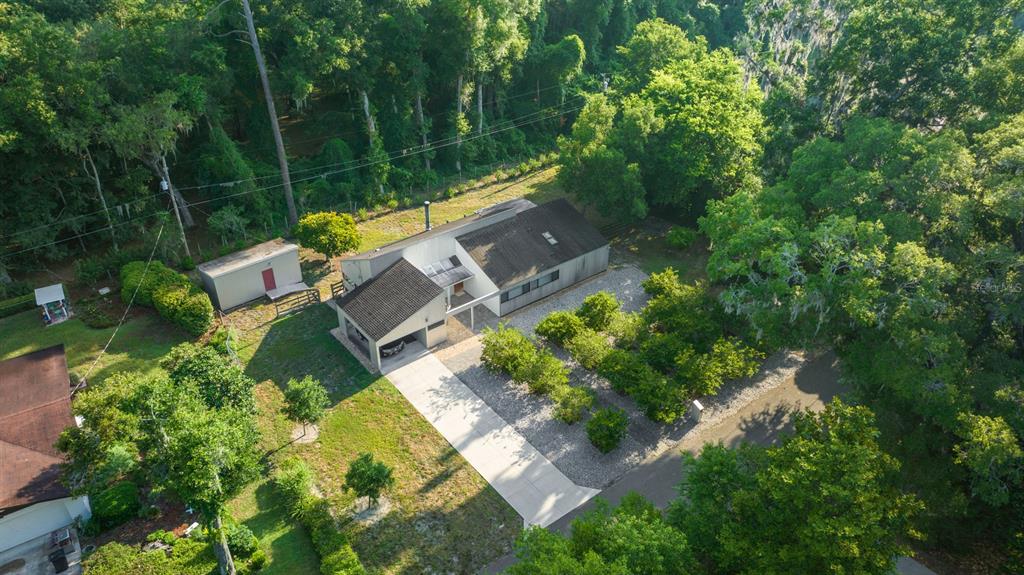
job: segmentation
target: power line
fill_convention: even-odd
[[[71,392],[71,396],[84,385],[101,358],[107,350],[117,334],[127,317],[139,291],[144,282],[160,241],[165,224],[161,225],[149,257],[146,262],[145,268],[119,321],[107,342],[101,350],[90,366],[85,375],[81,377],[77,385]]]

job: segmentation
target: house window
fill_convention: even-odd
[[[501,294],[500,299],[501,304],[507,302],[542,286],[555,281],[559,279],[559,271],[557,270],[533,280],[524,283],[514,287]]]

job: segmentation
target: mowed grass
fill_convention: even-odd
[[[386,378],[370,375],[328,332],[337,325],[337,315],[323,304],[282,319],[255,326],[239,334],[239,356],[247,365],[247,372],[260,382],[257,394],[265,445],[275,458],[298,455],[308,462],[317,474],[319,488],[343,516],[356,498],[342,489],[348,463],[360,453],[369,452],[394,468],[396,484],[388,495],[395,507],[385,519],[368,528],[350,521],[345,527],[359,556],[369,570],[376,573],[474,572],[508,550],[521,528],[522,519],[395,389]],[[310,444],[290,443],[292,424],[279,414],[284,399],[281,390],[289,378],[309,374],[321,380],[330,390],[333,404],[320,426],[319,440]],[[231,507],[238,519],[256,524],[259,514],[243,510],[272,509],[276,502],[270,494],[261,497],[261,486],[255,486]],[[285,547],[275,549],[272,542],[267,550],[274,564]],[[294,565],[291,572],[302,573],[300,561],[289,559],[283,564]],[[260,534],[266,544],[276,539]]]
[[[565,196],[556,181],[557,167],[550,167],[513,181],[500,182],[465,192],[450,199],[441,199],[431,203],[431,224],[438,225],[470,215],[478,210],[506,200],[523,197],[538,204]],[[359,223],[359,229],[362,235],[361,251],[370,250],[421,232],[424,228],[423,205],[416,205],[409,208],[382,214]]]
[[[87,326],[79,319],[74,318],[54,326],[44,326],[37,309],[0,319],[0,361],[59,344],[64,344],[69,370],[73,376],[84,376],[110,338],[115,328],[95,329]],[[147,374],[159,370],[158,360],[174,346],[189,339],[187,334],[168,324],[151,311],[139,309],[121,328],[105,353],[100,358],[89,378],[89,384],[94,386],[113,373],[124,371],[139,371]]]

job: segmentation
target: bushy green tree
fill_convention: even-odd
[[[323,416],[330,403],[328,392],[320,382],[308,375],[299,380],[290,379],[284,392],[285,404],[283,411],[289,419],[302,424],[304,435],[308,424],[316,424]]]
[[[566,311],[553,311],[546,316],[539,322],[535,328],[536,334],[558,345],[563,345],[570,339],[585,329],[585,324],[581,318],[576,314]]]
[[[304,215],[292,231],[301,245],[322,254],[329,260],[339,256],[346,252],[356,250],[361,242],[361,237],[357,229],[355,221],[350,214],[340,214],[332,212],[320,212]]]
[[[382,462],[375,460],[371,453],[363,453],[350,463],[349,468],[345,475],[344,489],[353,491],[358,497],[368,497],[371,506],[376,506],[383,491],[394,484],[393,469]]]
[[[576,312],[576,313],[590,329],[597,331],[602,331],[606,330],[615,315],[619,310],[620,304],[614,295],[606,291],[600,291],[586,297]]]

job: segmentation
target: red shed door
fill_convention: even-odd
[[[262,270],[262,278],[266,292],[277,288],[273,270],[271,267],[271,269]]]

